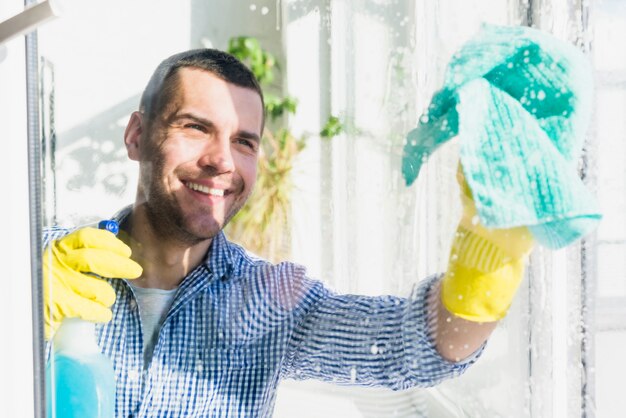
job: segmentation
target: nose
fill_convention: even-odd
[[[212,140],[207,142],[203,150],[198,163],[204,170],[211,171],[211,173],[216,175],[226,173],[233,172],[235,168],[234,162],[231,149],[230,139],[223,137],[216,137]]]

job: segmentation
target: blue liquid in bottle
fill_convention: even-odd
[[[115,397],[116,385],[115,376],[111,360],[102,353],[95,340],[95,325],[90,322],[76,318],[65,318],[54,336],[54,350],[51,354],[46,369],[46,384],[47,418],[115,418]],[[119,229],[119,224],[114,220],[104,220],[93,226],[109,231],[117,236]]]
[[[64,319],[54,338],[54,352],[51,356],[46,368],[47,386],[47,418],[113,418],[115,414],[115,378],[111,361],[101,353],[99,348],[95,342],[94,324],[75,318]]]

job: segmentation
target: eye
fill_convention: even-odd
[[[241,144],[253,150],[256,150],[256,142],[253,141],[245,138],[236,138],[235,141],[237,144]]]
[[[203,125],[195,123],[189,123],[185,125],[186,130],[187,129],[191,129],[199,131],[205,133],[207,132],[207,129]]]

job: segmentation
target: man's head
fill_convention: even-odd
[[[143,114],[146,122],[150,123],[165,112],[166,108],[170,103],[176,91],[176,74],[182,68],[189,67],[204,70],[231,84],[253,90],[260,96],[263,105],[263,94],[261,88],[253,74],[246,66],[233,56],[222,51],[211,49],[195,49],[176,54],[162,61],[152,75],[142,94],[140,102],[140,110]]]
[[[125,141],[129,157],[141,164],[136,206],[142,206],[153,230],[164,238],[187,244],[194,244],[211,238],[217,234],[245,203],[254,186],[258,154],[264,119],[264,109],[261,90],[251,72],[232,56],[216,50],[194,50],[175,55],[159,65],[142,96],[140,110],[132,115],[125,133]]]

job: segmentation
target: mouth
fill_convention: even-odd
[[[189,181],[184,181],[183,184],[188,188],[195,191],[206,195],[218,197],[223,197],[227,191],[225,189],[217,188],[212,188],[202,184],[196,183]]]

